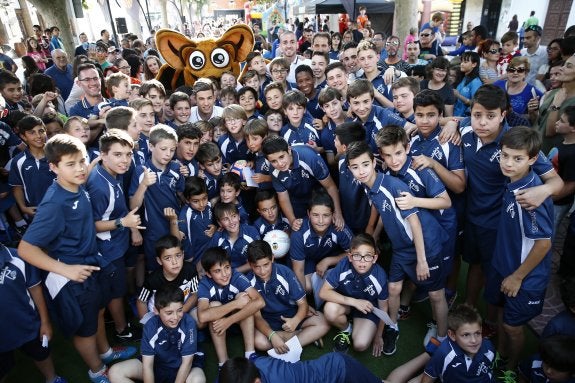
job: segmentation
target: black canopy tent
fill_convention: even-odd
[[[354,20],[359,13],[359,6],[366,6],[368,15],[394,13],[395,4],[393,1],[379,0],[324,0],[315,2],[315,14],[328,14],[347,13]]]

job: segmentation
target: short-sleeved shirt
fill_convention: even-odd
[[[424,371],[426,375],[444,382],[490,383],[495,381],[492,366],[495,356],[495,349],[491,342],[487,339],[483,339],[482,343],[480,348],[473,358],[467,356],[463,350],[454,342],[450,338],[446,338],[441,344],[427,364]]]
[[[204,233],[213,223],[213,216],[211,204],[209,202],[205,209],[201,212],[194,209],[188,205],[184,206],[180,212],[179,217],[179,230],[184,233],[185,237],[183,242],[186,259],[192,259],[193,263],[197,264],[212,239]]]
[[[215,232],[210,242],[209,247],[220,247],[227,251],[230,258],[232,268],[237,268],[247,263],[247,246],[255,240],[261,239],[260,238],[258,231],[252,226],[245,224],[240,224],[238,237],[232,246],[232,244],[229,239],[229,234],[224,230]]]
[[[206,184],[208,195],[208,197],[210,200],[218,196],[219,196],[218,182],[221,175],[217,177],[213,175],[206,171],[204,171],[204,180]]]
[[[346,163],[345,158],[340,158],[338,163],[339,175],[339,191],[340,201],[353,201],[353,203],[342,203],[342,214],[346,223],[354,233],[363,232],[368,224],[371,213],[371,203],[362,184],[354,178]]]
[[[278,212],[278,217],[275,223],[270,223],[261,217],[259,217],[254,221],[253,226],[257,229],[262,239],[269,231],[276,230],[280,230],[288,232],[290,229],[289,221]]]
[[[382,267],[375,263],[366,273],[360,274],[354,268],[348,257],[343,257],[326,277],[326,281],[334,290],[343,295],[357,299],[369,300],[376,308],[379,301],[384,301],[388,299],[387,279],[387,275]]]
[[[234,139],[230,134],[226,134],[219,138],[218,145],[220,148],[222,155],[222,159],[223,163],[232,164],[239,160],[247,160],[249,154],[249,150],[245,139],[239,142]]]
[[[184,292],[184,303],[194,294],[197,293],[198,289],[199,280],[196,268],[193,264],[187,262],[183,262],[182,269],[175,279],[171,280],[171,281],[166,278],[162,269],[158,269],[147,275],[139,295],[138,300],[147,304],[148,311],[153,312],[155,299],[154,297],[157,290],[164,286],[170,286],[177,287]]]
[[[482,86],[482,82],[480,77],[476,77],[468,81],[466,77],[457,85],[456,89],[460,95],[468,99],[472,99],[477,90]],[[465,116],[470,114],[470,107],[462,102],[460,99],[457,99],[454,105],[454,110],[453,115],[459,117]]]
[[[575,144],[566,144],[562,142],[557,145],[557,153],[551,160],[556,171],[564,182],[575,182]],[[554,202],[557,205],[569,205],[573,203],[574,199],[574,194],[570,194]]]
[[[10,351],[15,349],[39,336],[40,320],[34,304],[28,291],[28,289],[38,285],[40,282],[40,275],[37,269],[23,261],[18,255],[16,250],[0,245],[0,298],[6,310],[0,318],[0,328],[2,328],[2,342],[0,342],[0,352]]]
[[[528,112],[528,104],[529,100],[533,98],[532,92],[534,89],[537,96],[540,100],[543,95],[543,93],[533,86],[527,83],[521,93],[515,94],[508,94],[509,102],[513,110],[517,113],[521,115],[526,115]],[[498,80],[492,84],[506,91],[507,93],[507,80]]]
[[[385,230],[392,243],[393,255],[411,262],[416,254],[411,226],[407,220],[410,215],[417,214],[421,224],[423,234],[426,256],[429,260],[436,257],[441,253],[442,248],[442,244],[447,238],[447,234],[431,214],[425,210],[410,209],[402,210],[398,208],[395,202],[395,198],[400,197],[402,192],[409,192],[408,186],[397,178],[378,173],[375,181],[372,187],[367,191],[370,199],[378,211],[383,222]]]
[[[10,126],[4,122],[0,120],[0,146],[3,150],[7,150],[12,147],[18,146],[22,142],[20,138],[15,134]]]
[[[143,153],[144,157],[145,160],[149,159],[151,154],[149,148],[149,137],[142,133],[140,133],[138,140],[138,146],[139,150]]]
[[[96,265],[104,267],[109,263],[99,254],[96,241],[96,233],[90,198],[88,193],[84,186],[79,186],[78,192],[70,192],[54,182],[48,189],[42,201],[38,207],[34,219],[22,239],[35,246],[45,249],[51,257],[67,264],[75,264]]]
[[[319,146],[321,144],[317,130],[309,123],[303,120],[298,127],[294,127],[291,123],[284,125],[280,131],[280,135],[287,141],[289,146],[298,145],[307,145],[311,141],[315,142]]]
[[[195,106],[191,108],[189,122],[193,123],[198,121],[203,120],[200,115],[197,106]],[[207,121],[214,117],[221,117],[223,112],[223,108],[214,105],[213,108],[211,116],[204,121]]]
[[[318,98],[320,93],[319,90],[316,90],[316,95],[312,98],[307,100],[306,109],[311,115],[314,119],[321,119],[325,116],[325,112],[322,109],[319,104]]]
[[[95,221],[115,221],[116,219],[125,217],[129,212],[123,190],[123,180],[121,175],[114,177],[99,164],[92,171],[88,177],[87,188],[92,204],[92,209]],[[125,228],[121,228],[113,230],[96,233],[99,251],[103,256],[111,261],[118,259],[124,256],[128,249],[130,244],[129,230]]]
[[[551,239],[553,232],[553,221],[554,217],[552,199],[548,198],[536,209],[529,211],[522,208],[515,198],[515,193],[521,190],[541,185],[541,179],[531,170],[524,178],[507,184],[503,196],[503,203],[500,211],[501,215],[497,229],[497,238],[492,261],[493,268],[502,276],[506,277],[516,271],[526,259],[537,240]],[[521,284],[521,289],[534,291],[545,290],[550,276],[551,256],[550,249],[543,259],[526,275]]]
[[[255,154],[254,169],[254,173],[266,175],[270,175],[271,169],[272,169],[271,165],[264,155],[260,152]],[[260,190],[264,190],[273,189],[272,182],[262,182],[257,184]]]
[[[288,192],[296,217],[300,218],[306,215],[307,208],[310,197],[313,190],[319,181],[326,179],[329,175],[329,171],[325,162],[318,153],[308,146],[302,145],[291,147],[291,151],[293,158],[293,163],[290,169],[286,171],[272,170],[272,184],[277,192]]]
[[[326,153],[336,153],[335,140],[335,132],[336,124],[330,118],[327,123],[324,127],[320,132],[320,139],[321,145]]]
[[[50,170],[49,165],[45,157],[37,160],[27,149],[12,159],[9,176],[9,182],[10,186],[21,186],[23,189],[25,200],[27,206],[38,206],[42,200],[47,190],[52,184],[55,178],[55,174]]]
[[[274,262],[272,266],[271,278],[266,283],[252,272],[246,275],[253,286],[260,294],[264,298],[265,306],[261,311],[263,318],[267,320],[271,319],[278,320],[281,316],[288,317],[293,317],[296,313],[298,308],[297,302],[305,298],[306,294],[304,290],[293,271],[288,267]]]
[[[296,362],[292,363],[266,356],[257,358],[253,361],[260,372],[262,383],[291,382],[307,383],[332,382],[344,382],[346,375],[346,363],[343,355],[339,353],[326,353],[317,359]]]
[[[193,318],[188,314],[184,314],[177,328],[172,329],[165,326],[161,321],[159,315],[153,316],[144,326],[141,343],[141,352],[142,356],[154,356],[154,371],[177,371],[182,363],[182,357],[191,356],[197,353],[197,325]]]
[[[305,261],[305,274],[309,274],[315,272],[315,265],[325,258],[338,255],[349,250],[353,235],[350,229],[346,226],[340,231],[336,230],[333,223],[322,236],[318,235],[312,227],[308,218],[304,218],[300,230],[292,232],[290,240],[290,256],[293,261]]]
[[[471,126],[462,128],[461,135],[463,155],[467,176],[467,190],[466,219],[477,226],[493,229],[497,227],[500,217],[502,198],[505,188],[506,178],[502,173],[500,167],[500,141],[504,133],[509,130],[510,126],[504,125],[498,137],[491,143],[484,145],[472,130]],[[545,155],[540,153],[532,168],[539,177],[553,170],[552,165]]]
[[[79,116],[88,119],[91,117],[98,117],[94,112],[94,105],[89,104],[89,102],[84,98],[83,98],[71,107],[69,112],[69,116]],[[102,102],[106,102],[106,99],[102,99]]]
[[[189,176],[197,176],[199,172],[199,166],[198,162],[194,159],[193,159],[189,161],[177,159],[183,165],[187,167],[189,171]]]
[[[366,131],[366,139],[376,157],[379,157],[379,153],[375,139],[377,133],[387,125],[396,125],[401,127],[405,127],[406,120],[392,112],[392,109],[380,107],[374,104],[370,113],[366,121],[362,122],[358,117],[354,120],[363,123]]]
[[[411,140],[410,147],[410,156],[424,155],[434,159],[447,169],[451,171],[464,170],[463,157],[461,147],[452,143],[451,141],[442,144],[439,139],[439,134],[441,133],[441,129],[439,126],[426,137],[419,133],[414,136]]]
[[[210,302],[215,301],[226,304],[234,300],[236,295],[241,292],[246,292],[252,285],[245,275],[234,270],[232,273],[229,284],[225,286],[221,286],[215,283],[212,278],[210,278],[206,275],[202,277],[199,284],[198,291],[198,300],[206,299],[210,301]]]
[[[430,89],[429,86],[429,80],[422,80],[420,83],[420,90],[429,89],[436,93],[439,94],[444,101],[445,105],[454,105],[456,101],[452,86],[446,83],[442,88],[438,89]]]

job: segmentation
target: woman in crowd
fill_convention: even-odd
[[[478,53],[484,60],[479,69],[479,74],[483,84],[489,84],[493,83],[499,79],[497,68],[497,64],[500,57],[500,42],[488,39],[482,42],[479,46]]]
[[[438,57],[431,62],[426,68],[427,78],[421,81],[420,86],[420,90],[429,89],[438,93],[445,102],[445,106],[444,117],[453,116],[453,113],[455,101],[454,91],[448,80],[449,62],[445,57]]]

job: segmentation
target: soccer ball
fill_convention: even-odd
[[[231,165],[230,171],[240,176],[241,182],[246,182],[245,175],[244,177],[243,170],[244,168],[248,167],[247,161],[243,160],[238,160]]]
[[[265,234],[263,239],[270,245],[273,254],[276,259],[284,257],[288,253],[290,246],[290,240],[289,235],[285,232],[281,230],[273,230]]]

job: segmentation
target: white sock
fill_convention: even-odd
[[[106,366],[104,364],[101,369],[95,372],[92,372],[90,369],[88,372],[90,378],[92,378],[100,376],[104,374],[106,370]]]
[[[398,323],[393,323],[395,324],[387,325],[391,328],[397,331],[399,331]]]
[[[343,331],[346,332],[349,334],[353,333],[352,332],[352,327],[351,323],[348,323],[348,325],[346,329]]]
[[[112,355],[113,353],[113,351],[111,347],[105,352],[106,353],[100,354],[100,358],[103,359],[104,359]]]
[[[249,359],[251,355],[255,353],[255,351],[246,351],[245,354],[245,358]]]

